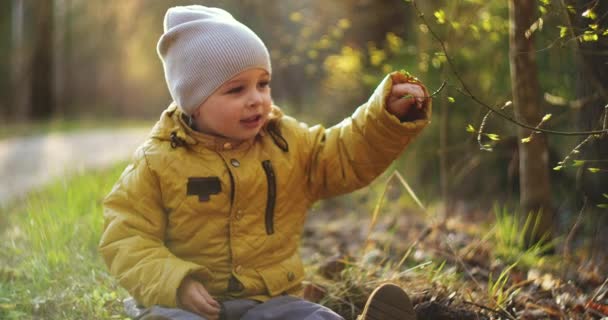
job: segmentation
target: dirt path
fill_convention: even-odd
[[[0,207],[7,203],[10,199],[17,199],[31,190],[46,184],[52,179],[59,176],[80,170],[104,167],[121,160],[128,159],[138,145],[143,141],[149,129],[141,129],[121,129],[115,130],[107,129],[61,134],[52,134],[35,137],[0,139]]]

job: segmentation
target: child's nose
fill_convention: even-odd
[[[262,93],[258,92],[257,90],[253,90],[251,94],[249,95],[248,106],[253,107],[253,106],[257,106],[263,102],[263,97]]]

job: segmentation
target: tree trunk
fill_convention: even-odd
[[[32,105],[30,116],[31,119],[47,119],[53,114],[54,108],[53,67],[53,4],[53,0],[38,1],[34,9],[34,21],[35,25],[34,44],[34,49],[31,64],[31,93]]]
[[[12,107],[8,108],[7,118],[15,120],[19,122],[25,120],[30,109],[29,73],[27,69],[29,55],[26,49],[24,25],[24,15],[25,7],[24,0],[12,0],[11,17],[11,51],[10,55],[11,63],[10,87],[11,103]]]
[[[65,116],[66,92],[66,71],[67,61],[66,39],[67,27],[66,23],[67,19],[67,11],[68,5],[67,0],[55,0],[54,15],[55,25],[53,37],[54,56],[53,59],[53,92],[54,99],[53,104],[55,108],[55,112],[60,115]]]
[[[537,7],[536,0],[510,0],[509,4],[510,26],[510,68],[514,107],[517,119],[531,125],[538,124],[543,116],[540,103],[539,85],[533,38],[524,36],[526,31],[534,21],[533,14]],[[530,136],[531,130],[519,127],[518,132],[518,145],[520,160],[519,164],[520,186],[520,207],[529,216],[534,213],[532,222],[537,222],[536,227],[531,227],[526,230],[526,239],[528,244],[532,244],[546,236],[550,237],[553,229],[553,210],[551,205],[547,141],[546,134],[536,133],[529,143],[521,143],[521,139]]]

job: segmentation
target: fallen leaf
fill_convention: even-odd
[[[608,316],[608,305],[606,305],[598,303],[592,301],[588,301],[586,305],[586,308],[591,309],[603,314],[603,315]]]

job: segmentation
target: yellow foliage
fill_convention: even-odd
[[[342,29],[346,29],[350,28],[351,25],[350,20],[346,19],[340,19],[338,23],[338,26]]]
[[[324,35],[316,45],[317,48],[322,49],[326,49],[330,47],[331,46],[331,42],[328,36],[326,35]]]
[[[399,52],[403,46],[403,39],[391,32],[390,32],[386,34],[386,40],[390,51],[394,53]]]
[[[358,82],[352,80],[361,77],[363,66],[363,54],[357,50],[347,46],[342,48],[341,53],[328,56],[323,64],[327,75],[324,85],[330,89],[349,90],[358,90]]]
[[[371,65],[375,66],[379,66],[386,60],[387,56],[384,50],[380,49],[378,49],[373,43],[369,43],[371,44],[368,44],[368,54],[370,58],[370,61]]]
[[[318,52],[317,50],[312,49],[308,51],[307,54],[310,59],[315,59],[317,58],[319,53]]]
[[[289,17],[289,19],[293,22],[301,22],[303,17],[301,13],[299,12],[292,12]]]

